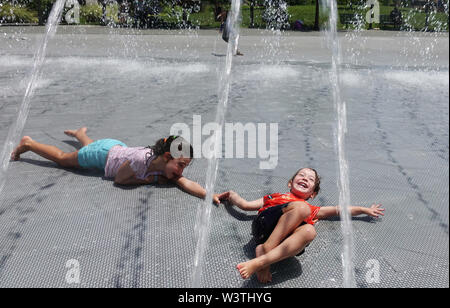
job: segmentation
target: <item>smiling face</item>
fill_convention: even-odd
[[[167,160],[167,164],[166,164],[164,172],[167,178],[170,179],[181,177],[185,168],[190,164],[191,160],[190,158],[186,158],[180,157],[182,158],[174,158]]]
[[[296,175],[288,184],[288,186],[291,190],[291,192],[300,198],[306,200],[310,198],[314,198],[317,194],[316,189],[316,184],[318,180],[316,173],[313,169],[305,168],[299,171]]]

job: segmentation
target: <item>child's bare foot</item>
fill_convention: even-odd
[[[259,282],[264,283],[266,283],[271,282],[272,278],[272,275],[270,271],[270,266],[267,266],[256,272],[257,277]],[[256,257],[259,257],[265,254],[266,252],[262,243],[255,248]]]
[[[20,155],[28,151],[29,151],[29,147],[28,143],[33,140],[32,139],[32,138],[28,136],[24,136],[21,140],[19,144],[14,150],[11,154],[11,159],[17,161],[20,159]]]
[[[248,279],[256,272],[262,269],[261,268],[259,264],[259,263],[256,258],[249,261],[238,264],[236,267],[240,273],[241,277],[244,279]]]
[[[65,134],[69,136],[77,138],[81,135],[85,135],[87,131],[87,129],[86,127],[82,127],[77,130],[68,130],[64,131]]]

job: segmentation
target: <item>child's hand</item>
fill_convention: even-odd
[[[225,193],[218,194],[214,194],[213,197],[213,202],[218,205],[220,204],[222,200],[229,200],[229,198],[230,192],[223,192]]]
[[[238,194],[231,190],[230,191],[222,192],[224,193],[214,195],[217,199],[217,203],[215,198],[214,201],[217,205],[218,204],[223,200],[229,201],[230,203],[234,204],[234,202],[239,196]]]
[[[385,209],[380,207],[383,205],[379,204],[373,204],[370,208],[366,208],[366,214],[372,217],[377,218],[381,215],[384,216],[384,213]]]

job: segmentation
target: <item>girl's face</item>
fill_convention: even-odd
[[[175,158],[168,160],[165,169],[165,173],[167,178],[170,179],[181,177],[185,168],[190,164],[191,160],[192,159],[186,158]]]
[[[305,169],[301,169],[295,177],[293,181],[289,183],[289,187],[291,190],[291,192],[300,198],[306,200],[310,198],[314,198],[315,196],[314,190],[316,181],[316,175],[314,171],[310,169],[306,168]]]

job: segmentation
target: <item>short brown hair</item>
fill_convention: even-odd
[[[288,185],[293,182],[293,181],[297,175],[301,170],[306,169],[312,170],[315,174],[314,192],[316,196],[319,193],[320,189],[320,184],[321,180],[319,176],[317,171],[315,169],[307,167],[308,168],[302,168],[297,171],[291,178],[288,183]]]

